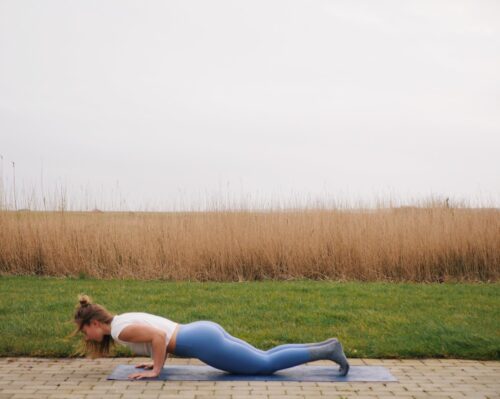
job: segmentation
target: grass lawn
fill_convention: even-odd
[[[285,343],[306,343],[320,341],[337,336],[343,343],[347,357],[397,358],[446,357],[473,359],[500,359],[500,283],[420,284],[369,282],[279,281],[247,282],[238,283],[76,279],[17,276],[0,276],[0,356],[69,357],[78,338],[67,340],[63,339],[74,327],[71,321],[78,294],[83,292],[115,314],[132,311],[141,311],[160,315],[183,324],[197,320],[211,320],[219,323],[232,335],[245,340],[263,350]],[[118,346],[117,355],[131,355],[127,348]]]

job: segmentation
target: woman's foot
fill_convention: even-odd
[[[342,344],[336,338],[331,344],[331,360],[340,365],[339,371],[340,375],[344,377],[348,373],[350,366],[346,357],[343,350]]]
[[[348,373],[350,366],[346,357],[344,353],[343,348],[340,342],[335,337],[326,341],[330,342],[319,345],[310,347],[311,360],[316,360],[329,359],[335,362],[340,366],[339,371],[340,375],[344,377]]]

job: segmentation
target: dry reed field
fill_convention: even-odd
[[[393,207],[368,210],[318,209],[256,211],[163,212],[78,212],[0,211],[0,274],[55,276],[85,276],[105,279],[116,278],[215,281],[240,281],[270,279],[329,279],[336,280],[441,282],[446,281],[497,281],[500,274],[500,211],[496,208],[451,207],[433,204],[416,207]]]

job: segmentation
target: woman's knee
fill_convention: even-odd
[[[257,364],[254,362],[245,364],[240,362],[236,363],[233,362],[224,364],[218,367],[224,370],[234,374],[241,374],[246,375],[250,374],[261,375],[267,375],[271,374],[277,370],[270,364],[264,361]]]
[[[266,357],[261,357],[259,363],[256,367],[252,372],[253,375],[253,373],[266,375],[274,373],[276,370],[276,368],[273,363],[270,357],[268,356],[264,356]]]
[[[257,374],[268,375],[273,374],[277,369],[273,365],[269,364],[265,364],[258,370]]]

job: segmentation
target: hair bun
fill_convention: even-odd
[[[91,304],[91,301],[89,297],[88,296],[84,294],[80,294],[78,298],[79,302],[82,307],[85,306],[87,306]]]

